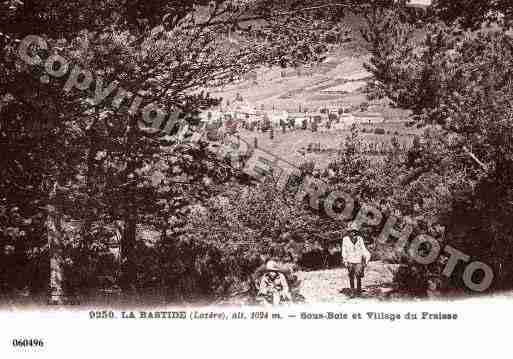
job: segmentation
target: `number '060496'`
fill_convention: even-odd
[[[12,339],[12,345],[15,347],[44,347],[44,343],[42,339],[37,339],[33,338],[29,339],[28,338],[20,339],[22,338]]]

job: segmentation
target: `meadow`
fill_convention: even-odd
[[[323,169],[327,167],[330,162],[337,158],[338,151],[344,143],[346,138],[350,135],[350,129],[312,132],[311,130],[300,130],[288,131],[284,133],[279,128],[274,130],[274,137],[272,140],[269,132],[262,132],[241,130],[240,136],[249,143],[254,144],[255,138],[259,147],[266,150],[277,156],[297,165],[307,161],[314,161],[318,169]],[[420,135],[421,131],[415,128],[410,127],[406,127],[405,122],[387,122],[380,124],[371,124],[359,125],[361,139],[363,148],[368,148],[369,144],[373,144],[379,148],[390,145],[393,137],[395,136],[402,148],[409,148],[412,144],[415,135]],[[366,154],[372,159],[379,160],[383,155]],[[382,128],[386,134],[374,134],[375,128]],[[310,149],[317,148],[321,151],[309,151],[309,147]]]

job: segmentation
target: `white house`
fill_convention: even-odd
[[[432,0],[409,0],[406,5],[406,6],[410,7],[421,8],[426,8],[432,5]]]
[[[280,121],[280,120],[287,121],[288,117],[289,117],[289,113],[285,111],[269,111],[268,114],[268,116],[270,120],[273,125],[279,125]]]

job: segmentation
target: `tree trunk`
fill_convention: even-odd
[[[50,193],[49,198],[49,203],[47,206],[47,220],[46,225],[49,249],[50,263],[50,287],[49,304],[61,305],[65,303],[65,294],[63,288],[63,280],[64,278],[62,261],[63,263],[62,246],[63,237],[62,224],[62,217],[56,205],[55,206],[57,183],[54,183],[53,188]]]
[[[135,256],[136,233],[137,223],[137,209],[135,201],[135,196],[137,189],[133,177],[135,174],[136,165],[132,150],[137,138],[137,120],[133,117],[129,117],[129,125],[127,136],[127,145],[126,149],[127,167],[125,179],[126,184],[124,201],[124,228],[121,243],[121,267],[122,272],[121,277],[121,288],[124,294],[130,296],[135,294],[137,278],[137,274]]]
[[[98,111],[95,108],[95,112],[96,119],[88,130],[89,148],[87,159],[86,184],[87,198],[85,213],[85,218],[81,229],[82,237],[81,245],[82,249],[87,252],[93,240],[91,236],[91,230],[95,220],[98,216],[98,211],[94,203],[93,198],[96,194],[97,190],[97,172],[95,159],[100,149],[98,142],[96,130],[96,124],[99,119]]]
[[[136,217],[133,209],[131,207],[125,215],[123,235],[121,241],[121,259],[122,267],[121,288],[124,294],[128,294],[129,295],[134,294],[137,280],[137,275],[135,258],[136,228]]]

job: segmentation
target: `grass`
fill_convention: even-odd
[[[326,168],[330,162],[337,158],[337,151],[350,133],[349,129],[345,130],[312,132],[309,130],[298,130],[284,133],[283,134],[280,128],[274,130],[274,139],[271,140],[269,132],[252,132],[244,130],[240,132],[241,137],[249,143],[253,145],[255,137],[257,139],[258,147],[268,151],[274,155],[287,161],[297,166],[306,161],[314,161],[317,167],[321,169]],[[360,133],[362,141],[368,143],[383,143],[390,144],[395,132],[398,133],[397,137],[400,143],[408,147],[412,144],[416,129],[404,127],[404,123],[396,122],[391,123],[362,125],[370,131],[378,127],[383,128],[390,133],[383,135],[379,135],[372,133]],[[318,153],[306,153],[306,150],[310,143],[320,143],[323,151]],[[379,156],[369,156],[374,158]]]

